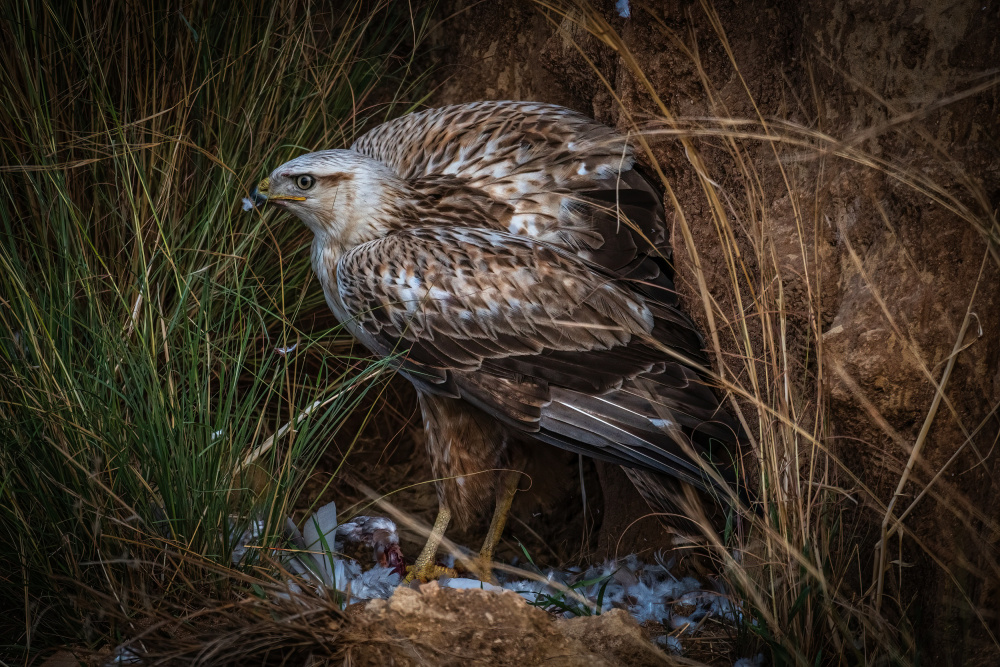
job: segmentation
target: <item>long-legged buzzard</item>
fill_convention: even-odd
[[[498,508],[481,556],[488,564],[517,482],[506,469],[510,441],[545,443],[621,465],[655,510],[676,509],[683,484],[729,501],[737,484],[744,438],[703,378],[708,363],[696,325],[677,306],[661,197],[637,166],[628,138],[578,113],[557,106],[524,102],[477,102],[414,113],[376,127],[347,150],[327,150],[303,155],[278,167],[255,190],[254,203],[270,202],[296,215],[314,232],[312,263],[333,313],[375,355],[394,358],[399,371],[417,388],[441,508],[432,536],[416,564],[420,572],[429,571],[440,538],[452,517],[464,524],[497,496]]]

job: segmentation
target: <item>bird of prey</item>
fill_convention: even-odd
[[[704,380],[708,363],[696,325],[678,308],[661,197],[639,167],[627,137],[579,113],[557,106],[532,102],[490,101],[449,106],[406,115],[373,128],[346,150],[326,150],[302,155],[276,168],[252,193],[253,204],[270,203],[299,217],[314,233],[311,260],[331,310],[347,330],[376,356],[389,358],[416,387],[438,492],[439,512],[432,534],[416,563],[417,574],[430,572],[440,539],[452,518],[466,524],[496,498],[496,511],[479,558],[486,577],[517,483],[517,474],[506,471],[510,442],[545,443],[620,465],[655,510],[677,509],[677,490],[685,484],[729,502],[739,482],[745,436]]]

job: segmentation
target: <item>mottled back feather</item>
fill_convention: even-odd
[[[438,211],[459,208],[492,209],[492,228],[541,240],[577,253],[581,257],[636,281],[663,300],[674,301],[670,252],[660,196],[642,172],[635,167],[634,147],[625,137],[586,116],[559,106],[528,102],[489,101],[438,108],[412,114],[382,124],[359,138],[351,148],[387,164],[419,192],[427,193],[427,206]]]

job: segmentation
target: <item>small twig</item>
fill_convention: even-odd
[[[944,474],[951,465],[965,449],[966,446],[972,443],[973,438],[982,427],[975,430],[955,451],[952,455],[941,467],[924,487],[907,508],[895,521],[892,526],[888,531],[886,539],[890,538],[900,529],[902,521],[913,511],[918,503],[929,493],[931,488]],[[962,347],[962,350],[966,349],[973,344],[971,343]],[[982,336],[981,328],[978,336]],[[975,317],[975,312],[971,314]]]
[[[621,175],[624,163],[627,156],[628,140],[631,135],[631,130],[629,130],[622,147],[622,154],[618,168],[616,184],[616,216],[617,220],[616,225],[616,234],[620,230],[621,218],[620,193]]]
[[[902,496],[903,489],[922,450],[928,433],[933,422],[959,353],[963,348],[963,342],[971,320],[970,314],[967,312],[941,380],[938,384],[930,408],[912,449],[908,460],[895,492],[888,505],[881,526],[881,538],[878,546],[877,571],[877,585],[875,601],[876,610],[880,608],[883,591],[885,570],[886,544],[888,537],[888,525],[892,516],[892,512],[898,498]]]
[[[293,420],[286,423],[257,447],[252,450],[236,468],[235,473],[239,474],[272,448],[277,440],[316,410],[327,405],[341,397],[362,382],[376,379],[383,371],[385,367],[378,367],[373,371],[365,372],[350,382],[344,388],[325,399],[318,399],[305,409]]]

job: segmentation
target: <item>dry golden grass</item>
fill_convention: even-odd
[[[624,104],[609,81],[603,80],[662,182],[676,224],[679,276],[691,309],[706,328],[716,378],[749,432],[759,461],[761,515],[749,517],[749,528],[725,545],[714,539],[718,564],[756,622],[743,629],[766,643],[776,664],[913,662],[917,655],[909,604],[922,582],[903,583],[901,558],[877,548],[874,559],[858,550],[871,546],[873,528],[880,544],[910,539],[940,568],[934,576],[954,579],[982,632],[994,642],[991,613],[978,609],[970,596],[970,587],[999,583],[995,542],[998,520],[969,501],[959,490],[938,484],[950,464],[990,422],[997,405],[980,424],[965,424],[945,392],[958,355],[976,341],[973,302],[987,266],[1000,266],[1000,225],[980,182],[949,158],[948,147],[915,124],[914,137],[951,177],[947,182],[892,156],[866,153],[865,141],[925,117],[941,107],[988,90],[1000,82],[993,73],[961,92],[905,114],[894,108],[889,122],[842,139],[793,121],[765,116],[752,96],[718,15],[708,0],[690,10],[712,29],[756,116],[733,117],[701,61],[692,36],[676,35],[660,17],[634,2],[632,19],[650,23],[694,66],[711,114],[689,119],[673,113],[627,43],[588,1],[537,2],[569,41],[585,33],[613,51],[635,81],[644,102]],[[934,395],[916,439],[907,443],[858,389],[844,369],[824,356],[824,291],[819,227],[830,223],[822,208],[824,174],[840,169],[879,174],[978,231],[984,238],[982,264],[950,355],[936,366],[919,349],[886,305],[847,231],[839,230],[849,260],[878,300],[886,322],[918,364]],[[854,398],[874,429],[887,433],[909,454],[890,497],[873,488],[840,458],[849,450],[835,441],[829,408],[829,374],[854,387]],[[922,542],[904,520],[929,495],[959,522],[970,516],[980,523],[973,554],[956,553],[948,560]],[[943,403],[966,436],[945,465],[932,469],[920,454]],[[681,153],[696,185],[679,194],[659,160]],[[851,456],[882,457],[872,444],[856,442]],[[969,579],[963,560],[994,564]],[[903,494],[915,468],[922,469],[916,493]],[[794,276],[782,264],[790,246],[797,256]],[[599,73],[584,45],[576,44],[578,51]],[[689,212],[693,202],[703,213],[695,220]],[[631,115],[647,104],[652,116]],[[773,205],[785,201],[780,222]],[[664,144],[681,148],[666,154]]]

